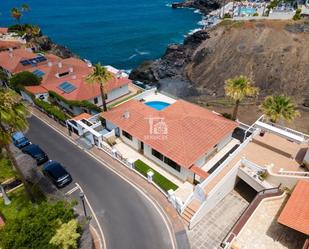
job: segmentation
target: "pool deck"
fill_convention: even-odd
[[[164,102],[170,104],[172,104],[176,102],[176,100],[172,98],[167,96],[160,93],[154,93],[144,97],[143,100],[146,102],[159,101]]]

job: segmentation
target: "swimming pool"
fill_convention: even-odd
[[[170,105],[170,104],[165,102],[159,101],[152,101],[148,102],[145,102],[145,106],[146,105],[159,111],[162,110]]]
[[[240,7],[239,10],[239,15],[243,14],[248,15],[252,15],[257,12],[257,9],[252,7]]]

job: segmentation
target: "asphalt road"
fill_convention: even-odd
[[[107,249],[168,249],[172,248],[172,243],[168,235],[168,231],[161,217],[148,200],[130,185],[98,162],[34,116],[29,119],[30,128],[26,135],[32,142],[37,144],[48,154],[49,158],[62,163],[71,174],[74,182],[70,184],[73,189],[75,181],[80,184],[88,198],[96,214],[103,229],[107,244]]]

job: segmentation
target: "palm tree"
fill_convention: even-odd
[[[4,147],[11,162],[14,167],[19,175],[20,178],[24,185],[27,194],[30,200],[34,201],[33,195],[29,188],[25,178],[16,161],[14,156],[10,149],[11,137],[11,132],[18,130],[23,131],[27,126],[26,115],[29,113],[25,106],[21,101],[20,96],[11,89],[5,88],[7,89],[0,89],[0,146]]]
[[[111,73],[104,67],[99,63],[97,64],[96,64],[93,71],[86,79],[86,81],[90,84],[100,84],[100,89],[103,107],[104,112],[107,111],[106,101],[105,90],[104,88],[108,81],[114,79],[114,75]]]
[[[235,120],[237,117],[238,110],[240,102],[246,97],[255,96],[258,94],[259,90],[258,88],[253,86],[252,82],[248,77],[241,75],[236,77],[229,79],[225,81],[225,95],[229,97],[235,102],[235,106],[233,112],[232,118]]]
[[[11,9],[11,16],[19,23],[20,23],[20,19],[22,15],[21,11],[17,8],[15,7]]]
[[[272,96],[267,96],[263,102],[260,106],[260,108],[264,113],[270,120],[271,122],[275,123],[279,121],[280,120],[284,120],[289,122],[293,120],[295,117],[300,116],[300,113],[296,110],[296,106],[293,102],[289,96],[283,95],[276,95]]]

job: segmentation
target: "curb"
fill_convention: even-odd
[[[90,152],[77,144],[72,138],[63,132],[54,125],[46,122],[43,118],[40,117],[31,110],[31,114],[50,127],[60,134],[73,144],[93,158],[99,162],[105,167],[120,177],[129,184],[142,194],[155,208],[159,214],[162,218],[166,226],[171,240],[172,246],[173,249],[178,249],[177,242],[172,224],[168,216],[160,204],[143,189],[137,185],[127,177],[121,174],[115,169],[112,167],[108,166],[108,164],[102,159],[96,155],[92,152]]]

